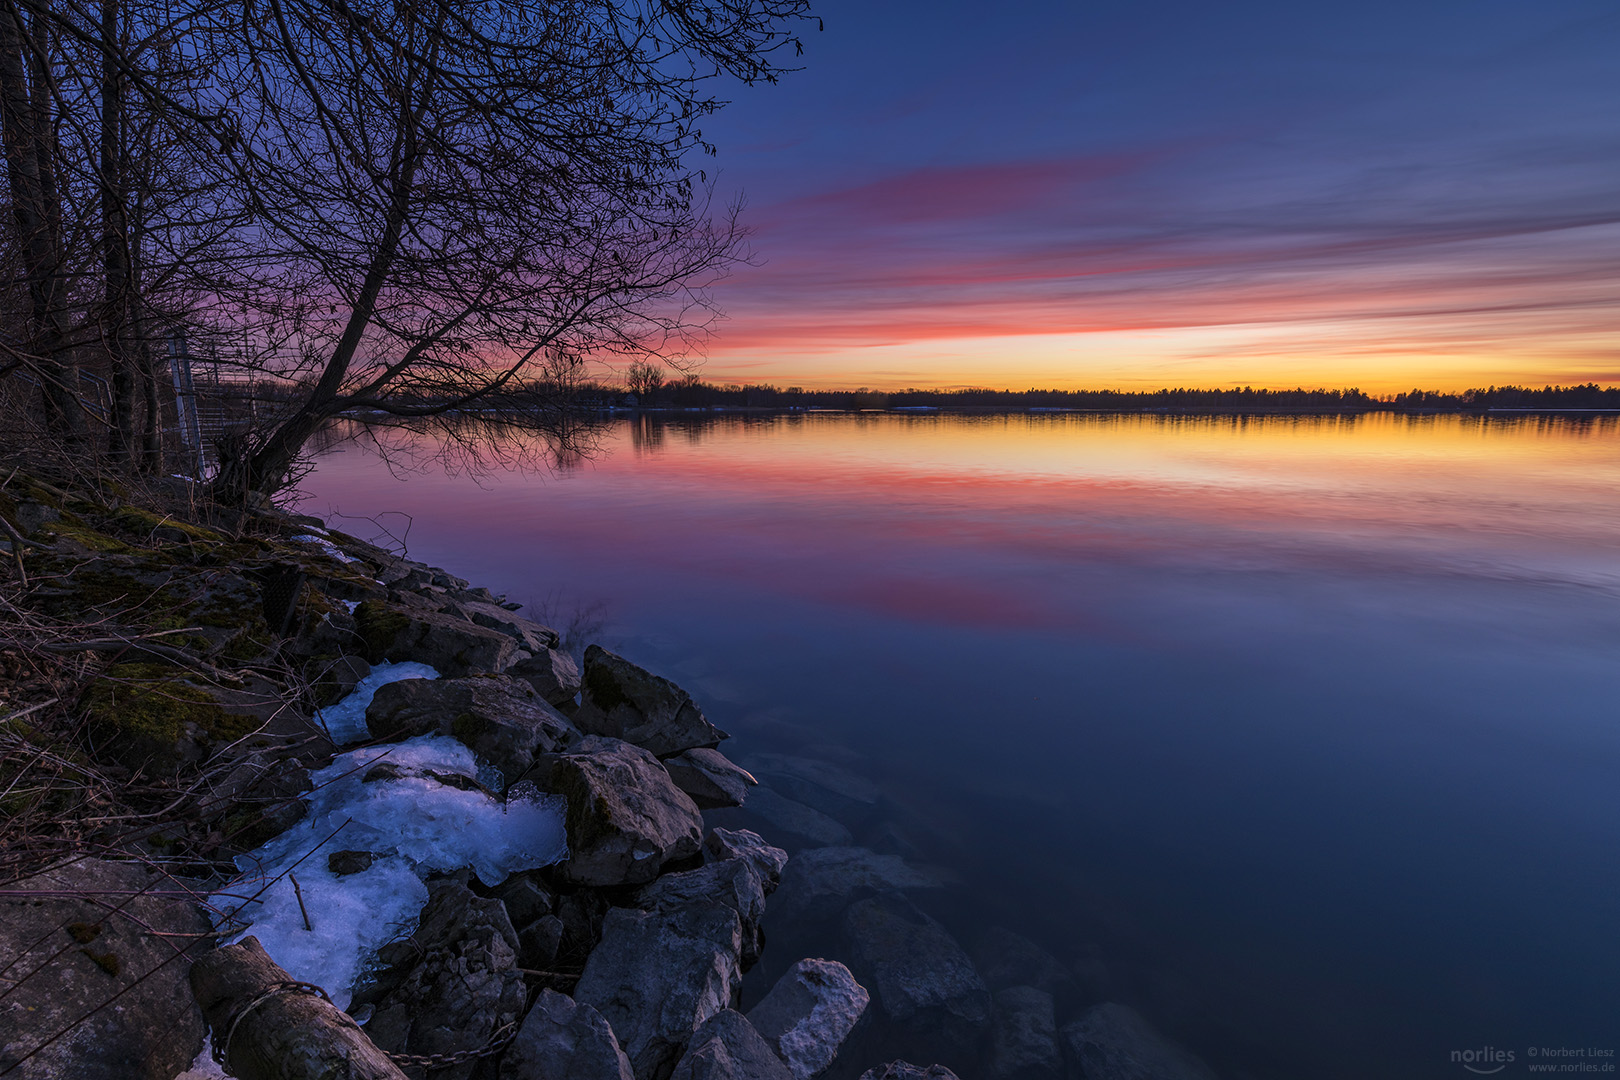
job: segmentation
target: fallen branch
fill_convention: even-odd
[[[334,1006],[314,988],[294,980],[269,957],[256,938],[248,936],[239,943],[203,955],[193,964],[190,975],[193,992],[211,1031],[216,1058],[238,1080],[324,1080],[335,1075],[352,1080],[406,1080],[405,1074],[375,1045],[349,1016]]]

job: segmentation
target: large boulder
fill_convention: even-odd
[[[676,785],[686,792],[701,809],[711,809],[740,806],[746,799],[749,788],[759,783],[750,773],[733,763],[717,750],[706,748],[695,748],[665,759],[664,763]]]
[[[367,729],[375,739],[395,741],[425,734],[451,735],[500,770],[508,783],[514,783],[530,769],[537,754],[553,752],[580,738],[577,729],[526,682],[502,674],[456,679],[409,679],[381,686],[366,711]]]
[[[733,830],[716,827],[710,830],[704,840],[705,858],[711,861],[720,862],[732,859],[742,859],[748,861],[760,876],[765,893],[768,897],[779,886],[783,870],[789,858],[786,852],[769,844],[757,833],[747,830]]]
[[[516,614],[496,603],[464,599],[453,602],[452,609],[477,625],[505,634],[515,640],[520,648],[537,656],[543,652],[555,649],[560,643],[560,636],[555,630]]]
[[[793,922],[819,921],[835,917],[852,902],[884,891],[937,888],[943,882],[894,855],[884,855],[859,847],[825,847],[802,851],[791,859],[783,873],[782,884],[773,903],[773,918]]]
[[[993,1028],[991,1072],[995,1080],[1061,1080],[1063,1064],[1057,1036],[1052,995],[1030,986],[1012,986],[997,992],[994,997],[995,1015]]]
[[[400,981],[378,1001],[366,1032],[379,1047],[391,1053],[448,1054],[484,1048],[500,1029],[522,1017],[526,996],[522,974],[517,969],[518,938],[499,899],[478,897],[460,883],[445,880],[433,888],[408,952],[416,961],[392,977]],[[470,1061],[434,1074],[446,1080],[466,1080],[477,1063]]]
[[[592,952],[574,992],[575,1000],[593,1006],[607,1019],[629,1056],[636,1080],[666,1080],[699,1024],[731,1004],[741,981],[741,923],[735,910],[718,903],[696,902],[657,912],[614,907],[603,921],[601,941]]]
[[[795,1080],[811,1080],[827,1069],[868,1005],[869,995],[842,963],[820,959],[804,959],[797,962],[747,1014],[751,1023],[785,1062]]]
[[[585,732],[622,739],[650,750],[659,757],[668,757],[696,747],[713,747],[729,736],[708,721],[686,691],[668,680],[658,676],[594,644],[584,654],[581,706],[574,721]]]
[[[674,1070],[671,1080],[792,1080],[793,1075],[776,1056],[769,1045],[741,1014],[731,1009],[724,1009],[708,1019],[694,1032],[687,1050]]]
[[[968,956],[946,929],[899,892],[886,892],[854,904],[844,913],[843,934],[853,970],[874,992],[879,1005],[892,1020],[914,1030],[937,1034],[941,1042],[962,1046],[989,1023],[992,1011],[990,995]]]
[[[1092,1007],[1061,1030],[1061,1039],[1070,1075],[1089,1080],[1219,1080],[1213,1070],[1197,1056],[1159,1033],[1135,1009],[1116,1003],[1104,1003]]]
[[[203,1046],[204,1022],[186,981],[191,954],[210,947],[208,917],[177,884],[136,865],[84,859],[10,885],[0,904],[0,967],[8,976],[0,1010],[0,1071],[23,1080],[169,1080],[193,1061]]]
[[[581,677],[578,666],[570,655],[559,650],[546,648],[526,659],[522,659],[507,670],[507,674],[525,680],[551,704],[560,706],[572,704],[580,691]]]
[[[356,628],[368,662],[411,660],[428,664],[450,679],[481,672],[502,672],[521,657],[518,643],[508,635],[430,608],[369,599],[359,604],[354,613]]]
[[[500,1074],[503,1080],[633,1080],[630,1064],[607,1021],[592,1007],[549,989],[544,989],[502,1056]]]
[[[765,909],[765,893],[758,871],[748,860],[736,859],[712,863],[690,871],[666,874],[640,889],[635,896],[635,906],[648,910],[671,910],[679,906],[696,902],[722,903],[737,913],[741,924],[741,959],[745,971],[755,963],[763,946],[759,925]]]
[[[534,771],[539,786],[567,798],[566,833],[571,855],[561,869],[572,882],[594,886],[641,884],[652,880],[666,863],[687,859],[700,853],[703,821],[697,807],[674,784],[652,752],[619,740],[589,735],[566,753],[541,756]]]

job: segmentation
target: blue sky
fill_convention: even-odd
[[[885,386],[1003,385],[1330,384],[1376,388],[1620,380],[1614,335],[1620,324],[1620,4],[1565,1],[1529,3],[1152,3],[1025,3],[991,14],[981,5],[819,3],[826,30],[806,32],[803,68],[776,85],[742,90],[704,133],[718,148],[719,193],[745,192],[759,266],[740,269],[716,294],[729,315],[703,369],[710,379]]]

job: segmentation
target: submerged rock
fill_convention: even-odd
[[[501,1059],[502,1080],[633,1080],[630,1064],[607,1021],[593,1008],[549,989],[544,989]]]
[[[792,1080],[793,1075],[775,1055],[770,1046],[740,1013],[728,1008],[707,1019],[693,1034],[687,1050],[674,1070],[671,1080]]]
[[[925,1067],[915,1065],[902,1060],[897,1060],[870,1069],[861,1075],[860,1080],[959,1080],[958,1075],[945,1066],[936,1064]]]
[[[852,968],[873,991],[884,1012],[893,1020],[911,1028],[936,1034],[941,1044],[960,1046],[991,1021],[991,997],[970,959],[943,926],[924,913],[900,892],[887,892],[852,905],[844,916],[843,935],[850,953]]]
[[[537,784],[568,799],[566,830],[570,855],[562,870],[570,880],[583,885],[604,886],[645,883],[655,878],[664,864],[698,855],[702,836],[702,817],[690,798],[680,791],[651,752],[620,740],[588,736],[567,753],[542,756],[536,768]]]
[[[860,847],[826,847],[807,850],[795,855],[784,870],[781,886],[773,906],[773,915],[787,921],[815,921],[834,918],[853,901],[884,891],[940,887],[941,881],[893,855],[882,855]]]
[[[14,894],[0,901],[0,968],[10,974],[0,1008],[0,1071],[23,1080],[55,1080],[64,1076],[89,1080],[168,1080],[190,1064],[203,1047],[204,1025],[187,980],[188,960],[176,959],[176,949],[191,952],[209,947],[210,921],[190,899],[169,895],[179,887],[139,866],[84,859],[8,886]],[[32,1053],[65,1030],[65,1034],[37,1053]],[[98,903],[68,895],[74,893],[96,898]],[[151,931],[177,936],[157,938]]]
[[[594,644],[584,654],[581,706],[574,720],[587,733],[618,738],[650,750],[659,757],[668,757],[697,747],[713,747],[729,736],[709,722],[684,689]]]
[[[743,820],[754,817],[770,825],[773,836],[784,833],[802,842],[798,846],[812,847],[845,846],[853,844],[853,836],[845,826],[817,810],[786,798],[767,786],[762,785],[749,790],[746,809],[720,812],[725,820],[737,820],[725,816],[734,813],[743,816]]]
[[[993,1029],[992,1074],[996,1080],[1060,1080],[1062,1073],[1062,1056],[1058,1044],[1052,995],[1030,986],[1012,986],[995,993],[995,1017]]]
[[[366,711],[366,725],[374,739],[399,740],[427,733],[452,736],[498,769],[509,784],[515,782],[532,767],[536,755],[555,751],[580,738],[576,728],[526,682],[502,675],[454,679],[409,679],[381,686]]]
[[[592,952],[574,994],[575,1000],[593,1006],[608,1020],[630,1059],[637,1080],[665,1080],[698,1026],[731,1003],[741,980],[741,923],[735,910],[717,903],[695,902],[664,911],[610,909],[603,923],[601,942]]]
[[[1073,981],[1067,969],[1054,957],[1029,939],[1004,927],[989,928],[974,944],[972,955],[977,967],[988,986],[995,990],[1013,986],[1031,986],[1053,995],[1071,988]]]
[[[1087,1080],[1217,1080],[1216,1073],[1198,1057],[1158,1032],[1135,1010],[1117,1003],[1103,1003],[1090,1008],[1080,1018],[1062,1028],[1061,1039],[1072,1072]]]
[[[759,783],[750,773],[733,763],[716,749],[696,748],[666,759],[664,763],[676,785],[686,792],[701,809],[711,809],[740,806],[746,799],[749,789]]]
[[[802,959],[789,969],[773,986],[767,995],[747,1013],[748,1019],[784,1061],[795,1080],[810,1080],[827,1069],[868,1005],[869,995],[842,963],[819,959]]]
[[[706,859],[717,862],[733,859],[747,860],[760,875],[765,894],[769,896],[780,884],[782,872],[789,858],[786,852],[769,844],[757,833],[747,830],[732,830],[718,827],[710,830],[704,841]]]
[[[831,762],[798,756],[762,753],[747,757],[748,767],[765,783],[788,798],[808,806],[848,826],[858,827],[869,821],[880,799],[880,791],[873,782]]]

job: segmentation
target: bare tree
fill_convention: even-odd
[[[228,500],[277,489],[314,431],[334,417],[415,418],[521,401],[572,379],[587,358],[679,356],[713,317],[705,287],[739,254],[741,237],[732,208],[712,215],[705,175],[686,164],[689,151],[707,148],[697,123],[721,105],[714,91],[723,83],[775,78],[774,52],[791,43],[787,23],[806,14],[806,0],[459,2],[452,0],[351,4],[343,0],[248,0],[209,29],[218,38],[235,35],[236,53],[217,66],[210,99],[197,107],[227,118],[224,140],[233,198],[247,224],[231,237],[236,250],[211,271],[210,287],[218,302],[252,323],[272,371],[301,388],[291,410],[223,465],[215,489]]]
[[[636,360],[630,364],[626,374],[626,379],[629,390],[644,400],[654,394],[664,385],[665,377],[660,365],[644,360]]]

